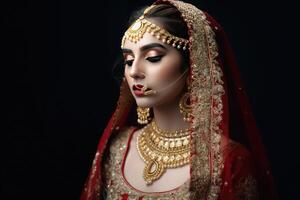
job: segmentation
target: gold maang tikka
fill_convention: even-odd
[[[183,38],[177,37],[171,34],[166,30],[155,24],[145,19],[145,14],[146,14],[156,5],[152,5],[145,10],[142,16],[137,19],[128,29],[125,33],[122,39],[121,48],[123,48],[126,38],[130,41],[135,43],[142,39],[145,33],[147,32],[151,34],[153,36],[160,40],[164,43],[171,45],[175,48],[180,49],[186,50],[189,43],[189,40]]]

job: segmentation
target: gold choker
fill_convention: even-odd
[[[157,127],[156,123],[153,121],[143,128],[142,132],[138,135],[137,140],[137,149],[140,156],[146,164],[144,169],[143,176],[147,184],[151,184],[162,176],[166,168],[176,168],[184,165],[189,163],[190,151],[190,133],[191,129],[182,130],[178,131],[163,131]]]

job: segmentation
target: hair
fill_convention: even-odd
[[[188,29],[186,24],[181,16],[181,13],[173,5],[167,4],[158,4],[149,11],[145,16],[146,19],[152,19],[161,25],[166,30],[173,35],[181,38],[188,39]],[[113,75],[118,82],[122,79],[120,78],[123,77],[124,71],[123,62],[124,64],[123,58],[120,56],[115,63],[113,69]],[[132,13],[129,19],[127,26],[128,28],[132,24],[142,15],[144,11],[148,6],[145,6],[133,12]],[[189,66],[189,51],[187,50],[177,49],[182,56],[183,60],[181,71],[185,71]]]

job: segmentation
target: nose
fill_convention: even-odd
[[[141,63],[136,60],[135,60],[130,68],[129,74],[130,76],[131,77],[135,79],[141,79],[145,78],[145,74]]]

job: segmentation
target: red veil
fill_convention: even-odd
[[[190,85],[190,98],[193,106],[191,127],[195,130],[190,134],[193,141],[191,148],[191,169],[190,190],[195,191],[197,199],[238,199],[235,188],[237,175],[246,176],[248,170],[254,175],[258,188],[259,199],[277,199],[276,193],[274,189],[273,180],[267,158],[256,123],[249,104],[234,56],[226,36],[220,25],[209,15],[190,4],[179,1],[158,0],[155,4],[166,3],[171,4],[179,10],[188,27],[189,35],[190,69],[189,73]],[[118,130],[129,125],[128,121],[133,117],[130,113],[134,104],[134,100],[128,88],[125,78],[120,87],[120,95],[116,109],[101,137],[91,170],[82,193],[81,199],[100,199],[100,193],[103,188],[102,165],[103,155],[111,135],[118,134]],[[230,139],[243,146],[242,151],[232,151]],[[251,180],[245,179],[243,183],[245,191],[250,188]],[[241,160],[241,164],[236,164],[240,155],[248,155],[249,159]],[[245,196],[239,197],[246,200]]]

